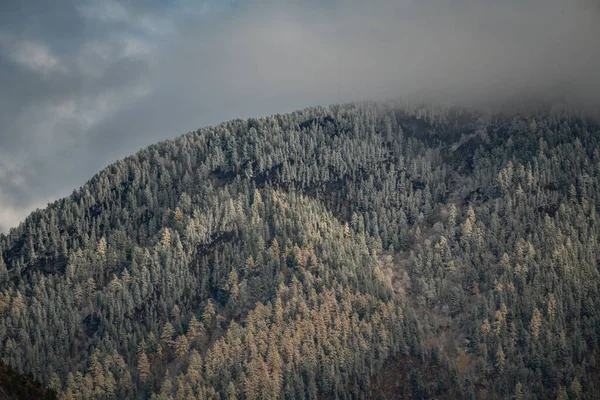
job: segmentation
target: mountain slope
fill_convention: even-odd
[[[26,376],[17,373],[9,367],[0,362],[0,399],[7,400],[31,399],[50,400],[56,399],[57,397],[55,392],[51,390],[41,388],[39,383]]]
[[[467,110],[368,104],[309,109],[263,119],[235,120],[158,144],[107,168],[71,196],[32,214],[21,226],[0,237],[0,315],[1,357],[15,369],[32,374],[66,398],[155,397],[196,398],[403,397],[592,397],[597,383],[598,289],[599,175],[598,124],[570,114],[546,111],[524,116],[489,115]]]

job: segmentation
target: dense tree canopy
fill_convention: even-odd
[[[73,194],[31,214],[20,226],[0,238],[0,357],[16,371],[29,373],[66,399],[145,397],[164,399],[439,397],[454,398],[593,398],[598,389],[600,320],[599,264],[600,126],[592,120],[555,110],[506,115],[465,110],[369,103],[315,108],[259,119],[235,120],[154,145],[106,168]]]

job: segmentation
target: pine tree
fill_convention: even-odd
[[[183,219],[183,213],[179,207],[178,206],[175,210],[174,219],[177,222],[181,222]]]
[[[230,381],[227,388],[226,397],[227,400],[237,400],[238,396],[237,395],[237,390],[233,381]]]
[[[556,314],[556,307],[557,309],[556,298],[555,296],[552,292],[548,297],[547,311],[548,317],[550,321],[553,321]]]
[[[161,342],[164,346],[168,347],[172,347],[174,344],[173,338],[174,334],[174,329],[171,323],[168,322],[167,321],[163,327],[160,338],[161,338]]]
[[[344,236],[346,237],[350,237],[350,228],[347,222],[344,225]]]
[[[491,331],[491,327],[487,318],[483,320],[483,322],[480,329],[481,331],[484,335],[488,335]]]
[[[470,237],[473,231],[473,227],[472,223],[470,219],[467,219],[463,225],[462,232],[463,237],[468,238]]]
[[[196,319],[195,315],[191,317],[188,327],[187,336],[191,342],[200,341],[204,340],[205,332],[203,325]]]
[[[114,273],[113,276],[108,286],[110,291],[113,293],[117,292],[117,291],[122,288],[121,283],[118,278]]]
[[[356,231],[358,227],[358,216],[356,212],[353,212],[351,218],[351,225],[354,231]]]
[[[200,355],[194,348],[190,354],[187,371],[187,375],[190,382],[194,384],[198,382],[201,376],[202,372],[202,360]]]
[[[504,370],[506,358],[505,360],[505,354],[503,350],[501,345],[499,343],[498,348],[496,354],[496,367],[501,374]]]
[[[97,250],[97,251],[101,256],[105,256],[106,255],[107,247],[107,243],[105,238],[103,237],[101,237],[98,243]]]
[[[568,394],[566,390],[563,386],[559,386],[557,396],[557,400],[568,400]]]
[[[227,283],[227,289],[229,292],[229,302],[234,308],[239,299],[239,288],[238,275],[236,270],[234,268],[229,275]]]
[[[56,372],[52,372],[48,385],[48,387],[53,389],[58,393],[60,393],[62,389],[62,384],[58,375]]]
[[[453,232],[456,226],[456,222],[458,214],[458,211],[455,205],[456,204],[451,204],[450,207],[448,217],[448,228],[450,232]]]
[[[186,336],[187,335],[180,335],[176,340],[174,344],[175,350],[175,352],[178,357],[182,357],[187,354],[187,353],[189,349],[189,342]]]
[[[540,329],[542,325],[542,320],[540,311],[536,308],[537,309],[534,309],[533,315],[530,324],[530,330],[531,334],[534,339],[534,340],[538,340],[539,334]]]
[[[162,233],[161,240],[161,244],[164,246],[170,246],[171,242],[171,233],[169,229],[170,228],[164,228]]]
[[[8,270],[5,263],[4,259],[0,251],[0,282],[4,281],[8,276]]]
[[[213,318],[215,315],[215,310],[213,304],[211,300],[209,300],[205,306],[202,318],[205,325],[210,327],[212,323]]]
[[[582,387],[580,382],[578,378],[574,378],[571,384],[570,389],[572,393],[574,398],[577,399],[581,398],[582,394]]]
[[[524,399],[524,395],[523,388],[521,382],[517,382],[516,386],[515,384],[515,389],[514,394],[515,392],[514,399],[517,400],[522,400]]]

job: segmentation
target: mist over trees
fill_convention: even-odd
[[[493,114],[458,108],[371,103],[312,108],[261,119],[234,120],[157,144],[106,168],[72,195],[30,215],[23,224],[0,237],[0,356],[14,371],[29,373],[64,399],[143,398],[167,399],[382,398],[593,398],[600,387],[598,366],[600,325],[599,261],[600,125],[594,120],[552,108],[521,114]]]

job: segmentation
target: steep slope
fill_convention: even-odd
[[[495,116],[457,109],[405,108],[380,104],[360,104],[310,109],[269,118],[232,121],[155,145],[111,166],[70,196],[32,214],[21,226],[0,237],[0,331],[2,359],[19,371],[27,371],[68,398],[146,397],[205,398],[397,397],[594,397],[600,324],[598,286],[599,225],[595,214],[600,203],[598,127],[594,121],[550,111],[524,116]]]
[[[41,388],[39,383],[35,381],[30,377],[19,374],[11,368],[0,362],[0,399],[7,400],[32,399],[45,400],[53,400],[57,398],[55,391]]]

